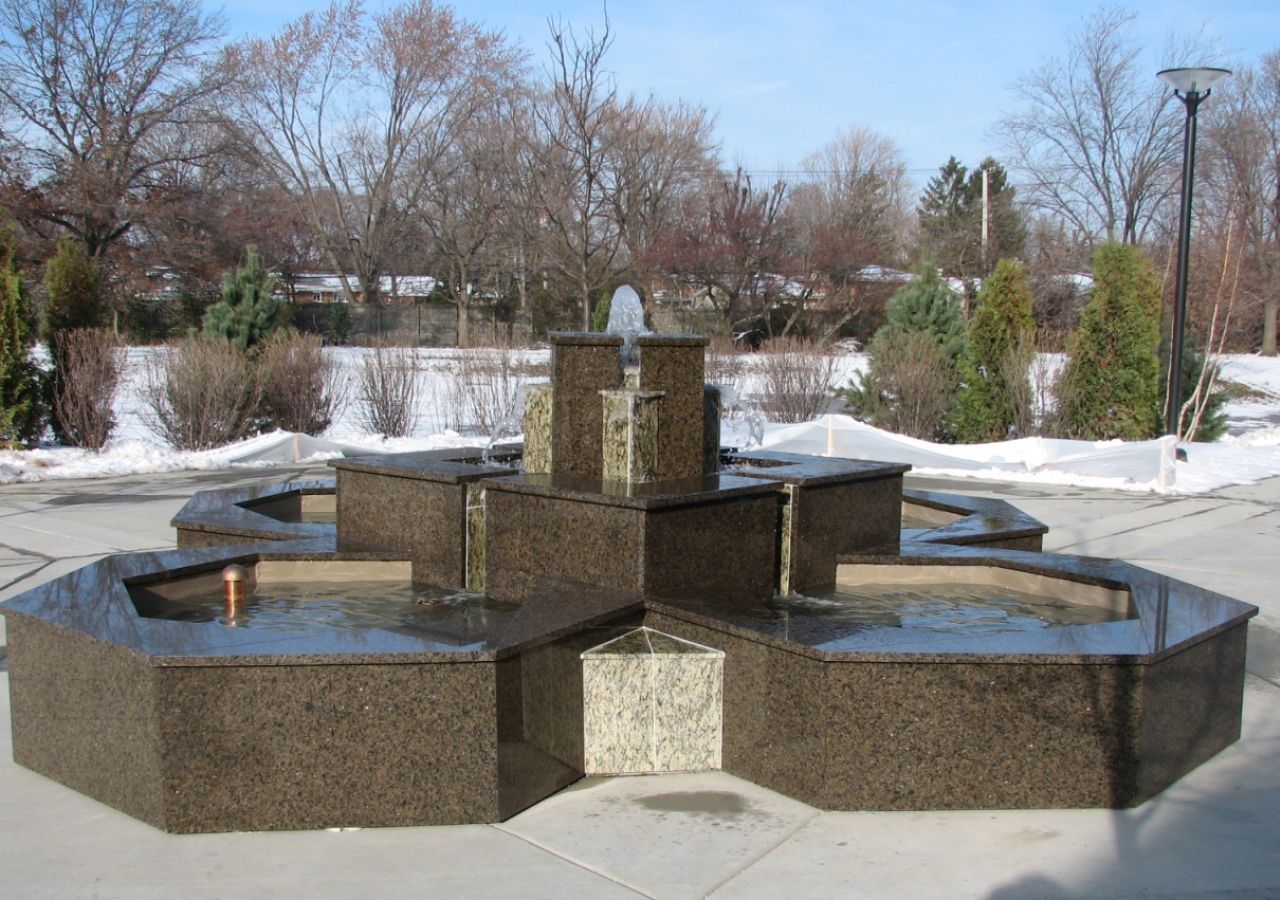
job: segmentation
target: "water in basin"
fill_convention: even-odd
[[[1080,604],[997,585],[963,584],[870,584],[838,588],[834,590],[775,598],[767,604],[781,615],[790,618],[814,618],[852,626],[873,626],[934,631],[959,631],[983,633],[1032,631],[1036,629],[1115,622],[1130,618],[1130,613],[1101,606]]]
[[[211,622],[253,629],[309,633],[372,629],[421,630],[440,640],[442,634],[455,636],[466,644],[483,633],[490,633],[519,608],[514,604],[497,601],[482,594],[420,586],[405,582],[380,580],[362,581],[357,580],[333,582],[273,582],[249,585],[246,614],[228,618],[221,587],[144,606],[134,597],[140,613],[146,617],[198,623]]]

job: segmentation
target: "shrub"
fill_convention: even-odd
[[[265,426],[316,436],[327,429],[345,400],[344,384],[341,380],[333,357],[325,352],[320,336],[292,333],[276,334],[265,345],[258,363],[262,390],[261,412]]]
[[[329,306],[329,313],[327,335],[329,343],[335,346],[343,346],[347,344],[353,325],[353,317],[348,304],[344,302],[335,302]]]
[[[533,379],[547,376],[545,366],[527,361],[522,350],[508,341],[498,340],[494,346],[464,350],[458,354],[454,366],[452,385],[452,405],[460,417],[459,424],[474,429],[477,434],[492,435],[500,423],[517,413],[523,386]]]
[[[965,331],[959,298],[932,266],[925,266],[918,271],[914,278],[893,294],[886,306],[887,324],[877,331],[876,336],[920,332],[933,335],[952,359],[956,358],[964,349]]]
[[[1161,282],[1144,253],[1134,246],[1111,242],[1100,247],[1094,258],[1094,286],[1091,299],[1082,314],[1079,329],[1067,343],[1070,359],[1059,383],[1058,415],[1063,436],[1088,440],[1145,440],[1156,435],[1161,424],[1158,360]]]
[[[69,445],[99,451],[106,445],[116,424],[113,406],[121,381],[123,358],[118,338],[106,329],[78,329],[59,333],[54,337],[57,357],[60,361],[60,375],[53,398],[54,408],[60,431]]]
[[[716,335],[711,338],[705,357],[705,380],[709,383],[731,389],[735,395],[740,395],[747,373],[746,355],[730,337],[725,335]]]
[[[1009,355],[1027,335],[1034,335],[1033,297],[1026,279],[1026,267],[1016,260],[1002,259],[984,283],[978,297],[978,305],[968,327],[964,351],[959,358],[960,386],[953,426],[957,440],[968,442],[1004,441],[1015,424],[1013,394],[1029,396],[1027,368],[1009,367]]]
[[[418,407],[422,394],[421,362],[412,348],[390,346],[380,339],[371,343],[359,366],[355,401],[360,424],[368,431],[390,437],[402,437],[410,435],[418,425],[419,417]]]
[[[768,343],[758,357],[762,386],[761,411],[770,422],[795,423],[809,421],[823,415],[827,410],[832,398],[837,366],[835,357],[822,352],[810,342],[792,338],[778,338]]]
[[[142,391],[148,424],[176,449],[188,451],[209,449],[245,438],[255,430],[261,387],[253,363],[229,341],[218,337],[190,336],[152,358],[148,366]]]
[[[272,297],[276,281],[263,267],[256,248],[252,245],[247,248],[247,262],[234,273],[227,273],[224,278],[221,301],[210,306],[204,315],[203,330],[205,336],[227,338],[239,351],[255,353],[281,324],[284,311],[283,304]]]
[[[861,376],[857,385],[851,385],[839,391],[846,401],[846,409],[853,415],[883,429],[925,440],[938,440],[946,437],[946,418],[954,395],[955,365],[943,344],[928,332],[899,332],[880,335],[873,341],[874,351],[869,370]]]

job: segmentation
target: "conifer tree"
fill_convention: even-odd
[[[87,256],[82,244],[64,236],[58,239],[54,256],[46,264],[45,283],[49,299],[41,336],[43,340],[53,350],[56,335],[77,329],[102,327],[107,323],[108,311],[103,274],[97,261]]]
[[[31,443],[38,438],[43,428],[43,411],[40,394],[39,371],[29,357],[31,338],[31,308],[17,258],[17,237],[11,226],[0,230],[0,441],[7,443]]]
[[[1002,259],[984,282],[978,298],[978,305],[968,328],[965,351],[960,360],[960,388],[954,425],[957,439],[964,442],[1000,441],[1006,439],[1015,420],[1009,378],[1027,378],[1027,373],[1010,372],[1009,360],[1020,341],[1029,340],[1034,333],[1033,298],[1026,277],[1026,266],[1016,260]]]
[[[932,334],[950,357],[954,359],[962,351],[964,343],[964,326],[959,298],[932,265],[924,265],[916,272],[915,276],[892,296],[886,306],[887,324],[876,333],[875,340],[884,335],[919,332]]]
[[[1161,422],[1158,361],[1161,282],[1144,253],[1134,245],[1109,242],[1100,247],[1094,257],[1094,284],[1091,300],[1083,312],[1079,329],[1068,341],[1069,362],[1058,384],[1058,414],[1061,432],[1067,437],[1090,440],[1148,440],[1158,434]]]
[[[208,308],[203,321],[203,331],[206,336],[229,339],[235,347],[243,352],[256,353],[266,340],[280,326],[283,310],[282,304],[272,297],[276,280],[263,267],[256,247],[251,245],[246,250],[246,263],[235,272],[225,274],[221,301]]]

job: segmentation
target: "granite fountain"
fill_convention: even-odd
[[[585,776],[721,769],[822,808],[906,810],[1029,807],[1126,807],[1141,803],[1239,738],[1247,622],[1256,608],[1123,562],[1040,553],[1044,526],[1005,503],[903,490],[904,465],[725,448],[719,444],[720,393],[704,381],[704,337],[631,333],[552,334],[552,380],[527,391],[523,445],[332,460],[337,479],[197,494],[176,518],[178,550],[110,557],[6,602],[14,756],[18,763],[160,828],[180,832],[499,822]],[[218,606],[226,566],[244,566],[249,598],[230,615]]]

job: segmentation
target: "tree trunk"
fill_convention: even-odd
[[[1275,298],[1264,299],[1263,310],[1263,328],[1262,355],[1274,357],[1277,353],[1277,310],[1280,305],[1280,301]]]

